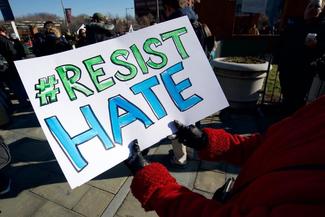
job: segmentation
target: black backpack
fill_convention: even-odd
[[[214,36],[212,36],[210,32],[208,36],[208,34],[205,29],[205,25],[207,29],[208,28],[207,25],[198,21],[196,21],[191,23],[194,30],[197,36],[206,55],[209,57],[211,51],[212,51],[214,44]]]
[[[207,37],[202,23],[198,21],[196,21],[191,23],[194,30],[200,42],[202,47],[204,48],[205,46],[206,39]]]

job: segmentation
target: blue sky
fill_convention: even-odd
[[[110,14],[114,16],[119,15],[120,17],[124,17],[126,13],[126,8],[134,8],[134,0],[62,0],[65,8],[72,8],[72,15],[75,16],[81,14],[86,14],[91,15],[95,12],[100,12],[106,15]],[[36,13],[42,12],[46,12],[54,14],[63,17],[63,11],[61,3],[61,0],[9,0],[11,7],[15,17]],[[134,9],[127,9],[127,14],[134,16]]]

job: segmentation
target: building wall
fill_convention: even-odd
[[[195,5],[197,11],[201,22],[206,23],[217,40],[228,38],[232,36],[234,26],[235,16],[235,12],[236,0],[201,0],[201,2]]]
[[[310,0],[285,0],[283,14],[281,22],[281,26],[283,27],[286,25],[288,18],[293,17],[300,17],[302,18],[304,14],[304,11],[306,7]]]
[[[162,0],[138,0],[134,0],[135,10],[136,17],[147,16],[150,12],[156,19],[157,11],[157,1],[158,1],[159,7],[159,11],[160,17],[162,17],[164,12],[163,9],[163,7]],[[181,0],[185,2],[187,6],[192,7],[194,6],[195,2],[200,2],[200,0]]]
[[[150,12],[157,20],[157,1],[158,1],[160,15],[162,14],[163,10],[162,4],[162,0],[139,0],[134,0],[135,12],[136,17],[138,17],[147,16]]]
[[[198,13],[200,20],[208,25],[210,29],[217,39],[223,39],[231,36],[234,30],[236,4],[236,0],[186,0],[189,7],[195,5],[195,9]],[[288,17],[302,17],[306,6],[310,0],[284,0],[285,2],[283,11],[282,16],[282,25],[287,22]],[[157,14],[157,0],[134,0],[135,8],[135,12],[136,16],[140,17],[146,15],[150,12],[155,18]],[[163,13],[162,0],[158,0],[159,2],[160,14],[160,18]]]
[[[195,2],[195,9],[199,16],[200,21],[207,24],[211,31],[216,37],[218,39],[223,39],[231,36],[233,32],[234,23],[235,19],[235,5],[236,1],[234,0],[187,0],[187,4],[192,7]],[[137,17],[145,16],[149,13],[156,17],[157,11],[157,0],[134,0],[135,9],[135,13]],[[162,0],[159,0],[160,16],[161,18],[163,13]]]

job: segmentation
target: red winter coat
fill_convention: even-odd
[[[132,182],[131,189],[135,196],[146,210],[155,210],[160,217],[200,217],[231,217],[247,216],[252,217],[262,217],[266,216],[273,217],[310,217],[325,217],[325,96],[300,110],[292,116],[272,126],[263,137],[258,134],[248,137],[228,134],[224,130],[204,129],[208,136],[209,142],[208,147],[199,153],[202,159],[211,160],[223,160],[242,165],[241,171],[234,185],[232,197],[226,203],[222,204],[199,195],[176,183],[175,179],[169,174],[165,167],[158,163],[153,163],[138,171]]]

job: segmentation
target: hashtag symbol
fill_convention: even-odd
[[[42,106],[47,105],[54,102],[57,102],[57,96],[60,92],[60,90],[59,88],[55,88],[55,85],[58,84],[58,80],[56,79],[54,75],[52,75],[45,78],[42,78],[38,80],[38,84],[35,85],[35,90],[36,90],[40,91],[36,94],[36,98],[39,98],[40,100],[40,105]]]

